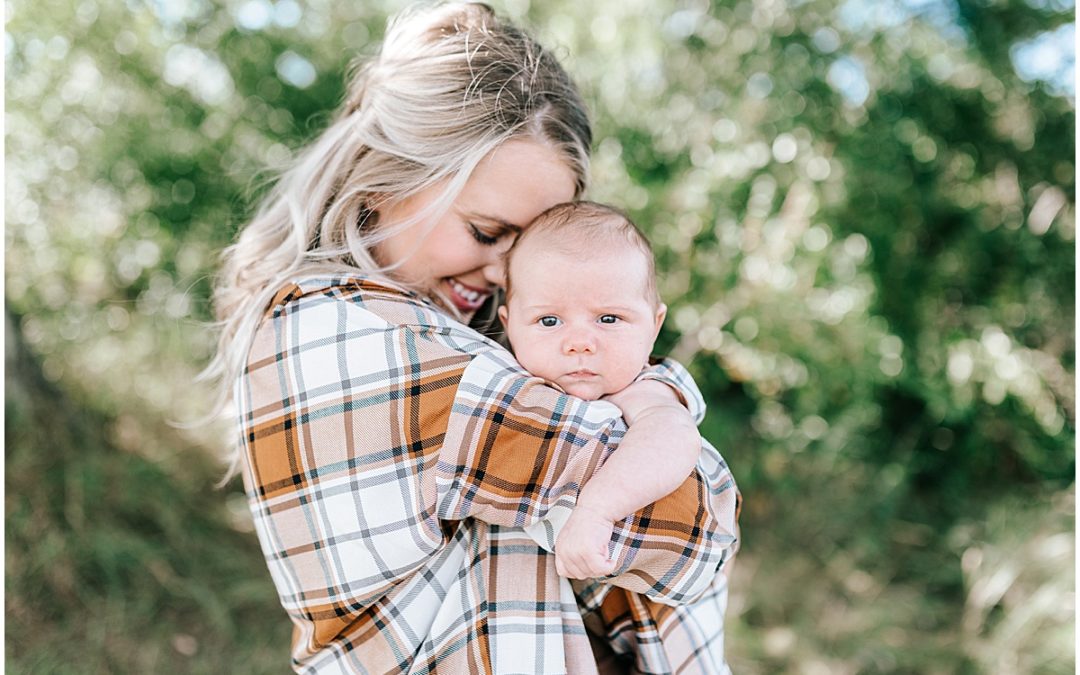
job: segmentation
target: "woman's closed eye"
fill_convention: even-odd
[[[496,244],[499,240],[499,236],[490,234],[482,230],[476,225],[470,222],[468,224],[472,235],[476,241],[482,245],[489,246]]]
[[[537,321],[541,326],[550,328],[558,325],[562,322],[558,317],[550,315],[546,315],[541,317]]]

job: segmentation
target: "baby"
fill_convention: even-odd
[[[630,394],[619,394],[644,370],[667,311],[657,292],[653,256],[647,240],[625,215],[607,206],[589,202],[559,204],[540,215],[517,240],[506,256],[506,303],[498,312],[519,363],[529,372],[559,386],[567,393],[589,401],[603,397],[619,406],[629,426],[617,450],[581,490],[577,503],[555,543],[557,572],[569,578],[588,578],[612,574],[615,564],[607,555],[614,523],[674,491],[692,471],[701,450],[701,438],[688,411],[679,403],[638,409]]]

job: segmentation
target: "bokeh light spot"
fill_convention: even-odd
[[[317,75],[316,70],[310,61],[288,49],[280,55],[275,63],[276,70],[280,78],[287,83],[299,89],[304,89],[310,86],[315,82]]]

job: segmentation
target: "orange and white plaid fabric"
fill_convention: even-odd
[[[619,565],[613,577],[574,585],[555,574],[553,544],[583,485],[615,450],[626,428],[618,409],[605,401],[586,402],[567,395],[523,371],[509,352],[406,290],[365,278],[304,279],[278,293],[257,333],[235,392],[242,437],[244,483],[259,539],[282,603],[294,623],[293,667],[304,673],[595,673],[596,665],[585,631],[585,622],[644,672],[726,672],[722,652],[725,582],[718,570],[736,547],[737,492],[721,455],[706,443],[696,470],[676,492],[617,524],[611,545]],[[705,409],[695,384],[680,365],[665,360],[642,373],[679,388],[699,422]]]

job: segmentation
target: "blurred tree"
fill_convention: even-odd
[[[76,402],[42,376],[37,357],[30,352],[16,329],[18,318],[5,313],[6,358],[5,515],[6,664],[8,672],[277,672],[286,663],[289,625],[283,618],[259,549],[248,527],[240,537],[220,497],[207,480],[206,461],[186,459],[186,470],[167,473],[156,464],[116,446],[132,430],[88,406]],[[163,432],[151,439],[177,453],[185,446]]]

